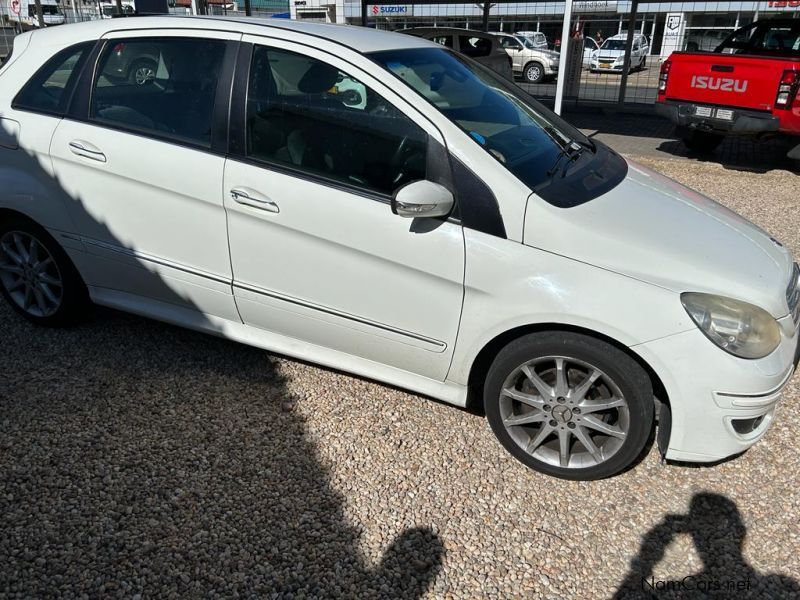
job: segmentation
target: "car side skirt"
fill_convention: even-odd
[[[441,382],[336,350],[325,348],[293,338],[247,326],[241,323],[201,313],[175,305],[111,289],[89,286],[90,298],[97,304],[214,335],[290,357],[312,362],[318,365],[347,372],[386,384],[402,388],[464,408],[467,403],[467,386],[447,381]]]

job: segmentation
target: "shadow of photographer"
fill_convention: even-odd
[[[693,496],[688,514],[669,514],[645,535],[638,554],[631,562],[629,571],[613,597],[617,599],[640,598],[795,598],[800,597],[800,583],[786,575],[758,573],[741,554],[747,530],[736,504],[728,498],[719,494],[704,492]],[[702,572],[685,575],[656,576],[655,568],[665,555],[666,550],[676,537],[684,534],[689,535],[703,564]]]

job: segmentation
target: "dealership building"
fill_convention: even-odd
[[[677,49],[693,49],[712,50],[726,34],[757,19],[780,17],[800,18],[800,0],[769,0],[760,2],[639,2],[637,11],[636,31],[645,34],[651,42],[651,54],[664,56]],[[384,29],[399,29],[423,26],[450,26],[480,29],[482,24],[483,4],[425,4],[367,4],[368,25]],[[552,45],[560,36],[565,4],[561,2],[498,2],[490,8],[490,29],[497,31],[543,31]],[[632,2],[611,0],[574,0],[573,5],[573,19],[583,25],[584,35],[595,37],[599,31],[603,38],[626,31]],[[342,23],[361,24],[362,3],[343,0],[289,0],[292,18]]]

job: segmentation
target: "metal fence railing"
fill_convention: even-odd
[[[579,81],[567,95],[565,104],[601,105],[606,104],[652,106],[656,99],[660,65],[674,50],[713,50],[734,30],[756,20],[780,16],[800,18],[798,2],[744,1],[575,0],[572,5],[571,34],[580,43],[569,46],[582,54]],[[366,15],[366,26],[394,31],[420,27],[453,27],[510,34],[551,50],[560,50],[565,8],[564,1],[549,0],[526,2],[498,0],[489,5],[487,15],[483,3],[436,3],[432,0],[409,0],[400,4],[385,4],[393,0],[372,0],[378,3],[362,5],[360,0],[343,0],[344,22],[361,25]],[[535,96],[546,100],[555,97],[556,87],[553,76],[533,85],[518,75],[517,83]],[[632,28],[634,33],[630,49],[630,70],[623,75],[623,60],[626,52],[627,32]],[[517,51],[508,50],[514,60],[537,61],[533,50]]]
[[[730,32],[755,20],[777,16],[800,18],[798,2],[749,1],[575,0],[572,5],[570,49],[581,54],[580,65],[567,95],[565,105],[605,105],[652,106],[656,99],[660,65],[674,50],[713,50]],[[525,63],[541,59],[536,55],[561,50],[565,1],[549,0],[526,2],[497,0],[486,8],[484,4],[448,3],[444,0],[376,0],[377,4],[363,4],[361,0],[250,0],[252,16],[261,18],[290,17],[303,20],[363,25],[365,16],[367,27],[396,31],[419,27],[452,27],[474,30],[486,29],[519,40],[520,44],[507,43],[521,48],[506,48],[510,60]],[[111,17],[116,10],[116,3],[78,0],[40,0],[52,14],[44,16],[50,25]],[[0,58],[8,52],[16,31],[37,26],[32,0],[0,0]],[[553,74],[534,84],[522,77],[523,69],[517,69],[517,83],[535,96],[545,100],[554,99],[556,85]],[[196,4],[203,1],[212,15],[244,16],[244,0],[195,0]],[[170,0],[170,12],[187,14],[192,0]],[[20,7],[27,1],[32,7],[26,17],[9,12],[13,6]],[[630,70],[623,74],[623,56],[628,53]],[[634,33],[628,49],[628,32],[631,28]],[[123,4],[130,5],[132,0],[123,0]]]

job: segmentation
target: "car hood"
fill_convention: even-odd
[[[544,49],[534,49],[526,48],[522,51],[529,57],[544,58],[552,61],[559,60],[560,56],[559,53]]]
[[[595,51],[596,55],[601,58],[615,58],[619,57],[624,56],[624,50],[598,50],[600,51]]]
[[[628,176],[614,189],[584,204],[565,209],[553,206],[534,196],[530,199],[538,205],[536,211],[529,205],[526,218],[525,243],[536,247],[678,292],[693,291],[711,293],[739,299],[760,306],[779,319],[787,314],[786,291],[792,272],[792,256],[784,247],[767,233],[737,214],[703,195],[636,163],[629,161]]]

